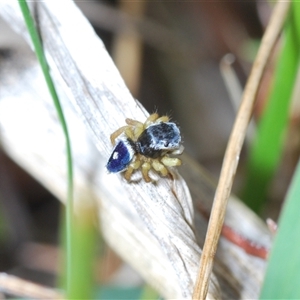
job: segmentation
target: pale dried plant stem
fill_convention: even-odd
[[[264,35],[257,56],[255,60],[246,86],[244,92],[240,108],[237,115],[229,140],[224,158],[219,181],[216,191],[210,219],[207,232],[202,255],[201,256],[199,270],[193,294],[193,299],[205,299],[207,294],[209,282],[213,265],[213,261],[224,220],[227,203],[229,198],[240,155],[241,150],[245,137],[247,128],[252,112],[256,96],[261,79],[269,57],[284,24],[290,5],[290,1],[278,1],[273,10],[271,18]]]
[[[19,278],[18,277],[1,272],[0,275],[0,282],[1,292],[11,294],[15,296],[28,298],[35,299],[65,299],[63,295],[53,289]]]

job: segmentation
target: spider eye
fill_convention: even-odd
[[[107,170],[110,172],[115,173],[123,171],[127,168],[131,161],[134,155],[134,152],[132,147],[128,140],[124,139],[126,140],[119,140],[119,141],[114,148],[106,166]]]

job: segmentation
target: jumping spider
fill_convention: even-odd
[[[127,125],[120,128],[111,134],[110,138],[114,148],[106,166],[108,171],[114,173],[122,172],[126,170],[124,176],[127,181],[130,181],[133,172],[141,167],[143,177],[146,182],[150,182],[149,170],[153,169],[164,177],[171,171],[167,168],[181,165],[181,159],[168,156],[181,154],[184,148],[181,144],[181,137],[179,129],[175,123],[169,121],[169,117],[165,116],[160,117],[156,112],[147,118],[144,124],[138,121],[130,119],[125,120]]]

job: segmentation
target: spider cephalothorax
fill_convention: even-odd
[[[133,172],[141,167],[143,177],[146,182],[150,182],[149,171],[153,169],[165,177],[169,172],[168,167],[177,166],[181,164],[181,160],[168,155],[174,155],[181,154],[184,148],[181,144],[181,137],[179,129],[175,123],[169,122],[169,118],[166,116],[159,117],[156,113],[148,117],[144,124],[138,121],[130,119],[126,119],[127,125],[120,128],[111,135],[111,142],[115,146],[106,166],[108,171],[114,173],[121,172],[126,170],[124,177],[129,181]]]

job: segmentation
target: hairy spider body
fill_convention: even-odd
[[[151,125],[145,129],[142,133],[138,138],[136,144],[138,148],[137,152],[147,157],[153,158],[157,158],[161,156],[164,152],[179,148],[181,140],[180,132],[176,124],[170,122],[166,123],[160,123]]]
[[[149,116],[144,124],[138,121],[130,119],[126,119],[127,125],[120,128],[111,135],[112,145],[116,144],[106,166],[108,171],[114,173],[121,172],[126,170],[124,177],[129,181],[133,172],[141,167],[143,177],[146,182],[150,182],[149,171],[153,169],[165,177],[169,172],[168,167],[178,166],[182,162],[177,158],[170,157],[169,154],[174,155],[181,154],[183,150],[181,143],[181,138],[179,129],[175,123],[169,121],[168,116],[159,117],[157,113]]]

